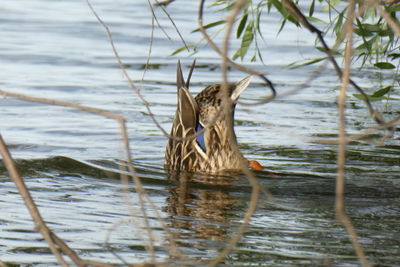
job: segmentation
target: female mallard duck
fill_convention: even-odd
[[[180,64],[178,61],[177,76],[177,89],[178,101],[177,108],[171,131],[171,136],[177,138],[170,138],[166,148],[165,159],[165,164],[167,168],[175,170],[183,170],[195,172],[210,173],[216,173],[225,170],[236,170],[241,169],[241,161],[246,160],[241,153],[238,153],[236,148],[237,142],[233,124],[234,110],[235,106],[240,95],[251,82],[252,76],[249,76],[238,82],[233,84],[229,84],[228,88],[230,109],[228,113],[224,112],[219,112],[223,97],[223,93],[220,84],[211,85],[202,90],[194,99],[188,89],[191,76],[195,63],[192,64],[186,84],[183,77]],[[211,124],[194,138],[185,138],[193,135],[202,130],[205,126]],[[226,116],[230,116],[230,119],[226,119]]]

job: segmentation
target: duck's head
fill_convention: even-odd
[[[195,98],[199,111],[199,122],[202,127],[212,122],[216,118],[216,121],[219,121],[225,117],[219,114],[221,111],[221,106],[223,103],[223,101],[227,101],[229,110],[233,119],[234,109],[237,102],[241,93],[246,89],[252,80],[252,76],[249,76],[236,83],[232,83],[228,84],[227,88],[228,98],[225,97],[225,93],[221,84],[217,84],[211,85],[202,90]],[[219,119],[215,117],[219,115]]]

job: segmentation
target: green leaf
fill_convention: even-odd
[[[369,31],[367,31],[364,29],[356,29],[355,28],[354,33],[357,35],[361,37],[370,37],[374,35],[374,34]]]
[[[280,29],[279,27],[278,33],[279,33],[283,30],[284,26],[286,23],[287,19],[284,19],[281,24]]]
[[[328,24],[327,22],[321,19],[314,17],[306,17],[309,22],[311,22],[323,24]]]
[[[380,69],[392,69],[397,68],[394,65],[388,62],[378,62],[373,65]]]
[[[320,46],[316,46],[315,48],[320,51],[324,53],[326,53],[326,49],[325,48]],[[334,55],[340,55],[342,54],[338,51],[336,51],[332,54]],[[332,53],[332,51],[330,52]]]
[[[366,41],[357,47],[356,46],[356,50],[365,50],[369,52],[371,51],[373,46],[378,40],[378,36],[375,36],[370,39],[371,40]]]
[[[398,53],[392,53],[387,56],[392,58],[392,60],[394,60],[400,57],[400,54]]]
[[[393,86],[389,86],[385,87],[374,92],[371,96],[372,97],[381,97],[385,95],[391,91],[392,87]]]
[[[289,64],[288,67],[290,69],[295,69],[305,66],[314,64],[326,59],[326,57],[321,57],[323,58],[318,58],[311,60],[304,62],[306,63],[298,64],[298,62],[294,62]]]
[[[234,1],[228,0],[223,0],[219,1],[215,1],[215,2],[208,5],[208,7],[218,6],[222,6],[223,7],[218,10],[219,11],[230,10],[234,7],[235,3]]]
[[[381,100],[388,99],[387,97],[374,97],[370,95],[367,95],[368,100],[371,101],[377,101]],[[358,94],[353,94],[353,96],[361,100],[365,100],[363,96],[364,95]]]
[[[229,1],[227,0],[219,0],[221,1],[216,1],[208,6],[211,6],[209,7],[214,6],[221,5],[226,3],[227,2]]]
[[[366,23],[362,24],[363,28],[368,31],[373,32],[379,32],[381,30],[381,26],[378,24],[369,24]]]
[[[368,8],[367,8],[363,16],[364,19],[370,18],[375,19],[377,11],[376,11],[375,7],[371,6]]]
[[[284,25],[285,20],[288,20],[293,23],[297,26],[299,26],[300,25],[298,21],[291,16],[289,14],[282,4],[279,0],[271,0],[272,3],[276,9],[280,12],[284,19],[284,21],[281,25],[281,30],[280,28],[279,33],[282,29]]]
[[[309,17],[312,17],[314,12],[315,4],[315,0],[313,0],[310,6],[309,13]]]
[[[226,23],[226,20],[218,20],[220,21],[216,21],[203,26],[206,29],[214,27],[218,25]],[[201,29],[197,28],[190,33],[192,33],[200,31],[200,30]]]
[[[400,11],[400,4],[395,4],[388,6],[386,9],[386,11],[390,13],[398,11]]]
[[[356,21],[358,27],[353,31],[358,35],[364,37],[368,37],[373,36],[375,32],[377,32],[381,31],[381,29],[379,25],[375,25],[371,24],[363,23],[357,18]]]
[[[282,3],[280,1],[276,0],[271,0],[271,2],[278,11],[285,17],[289,14],[287,12],[282,5]]]
[[[259,8],[257,13],[256,28],[258,33],[262,40],[263,39],[264,39],[263,35],[260,28],[260,21],[262,12],[261,8]]]
[[[240,37],[245,27],[247,20],[248,16],[247,12],[242,18],[239,24],[236,35],[237,38],[241,38]]]
[[[363,28],[358,28],[354,30],[354,34],[355,33],[359,36],[365,37],[369,37],[373,36],[373,33]]]
[[[272,3],[272,1],[270,0],[267,2],[267,10],[269,14],[271,9]]]
[[[244,34],[242,38],[241,47],[237,50],[233,56],[233,59],[240,57],[242,61],[247,52],[249,47],[251,44],[254,38],[254,34],[253,30],[254,26],[254,21],[252,20],[250,20],[245,30]]]
[[[389,36],[393,35],[393,31],[389,29],[383,29],[379,31],[378,34],[380,36]]]
[[[342,1],[340,0],[329,0],[325,2],[329,2],[328,3],[323,9],[323,11],[328,11]]]
[[[264,65],[264,61],[262,56],[261,53],[260,49],[257,49],[257,53],[260,60]]]
[[[191,48],[196,46],[196,44],[189,44],[189,45],[181,47],[182,48],[179,48],[171,53],[170,56],[176,55],[177,54],[183,51],[188,50]]]
[[[233,60],[237,59],[240,55],[241,57],[241,52],[242,54],[241,49],[240,47],[237,51],[236,49],[236,51],[232,57]]]
[[[392,87],[393,86],[388,86],[374,92],[373,94],[368,94],[367,97],[369,101],[373,101],[386,100],[390,99],[395,100],[395,98],[388,98],[390,97],[384,95],[388,94],[391,91]],[[364,96],[360,94],[353,94],[353,96],[359,99],[364,100]]]
[[[334,29],[333,29],[336,35],[339,35],[342,27],[343,22],[344,12],[346,10],[343,10],[338,16],[337,21],[334,27]]]

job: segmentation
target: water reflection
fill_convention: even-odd
[[[229,211],[237,201],[226,189],[233,184],[236,179],[228,176],[200,176],[185,172],[171,174],[169,179],[177,182],[177,185],[170,187],[167,199],[167,206],[163,208],[170,214],[170,226],[175,235],[177,242],[183,246],[195,246],[198,248],[209,248],[210,243],[204,243],[204,241],[226,242],[228,237],[227,233],[230,222]]]

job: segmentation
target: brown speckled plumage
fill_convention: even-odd
[[[251,80],[251,76],[248,77],[235,84],[230,84],[228,90],[230,96],[227,100],[229,103],[230,109],[228,113],[221,112],[218,118],[212,126],[204,131],[204,141],[196,137],[183,140],[177,140],[180,138],[185,138],[194,134],[213,121],[214,117],[218,114],[223,98],[223,93],[219,84],[212,85],[205,88],[194,99],[188,90],[190,77],[195,64],[193,64],[186,84],[184,81],[180,65],[178,62],[177,80],[178,96],[178,103],[171,131],[171,136],[177,137],[174,139],[170,138],[166,147],[165,160],[165,165],[168,169],[208,173],[216,173],[225,170],[235,170],[240,169],[241,161],[245,158],[233,148],[237,143],[233,125],[233,114],[236,102],[240,94],[249,84]],[[226,116],[231,116],[231,119],[226,119]]]

